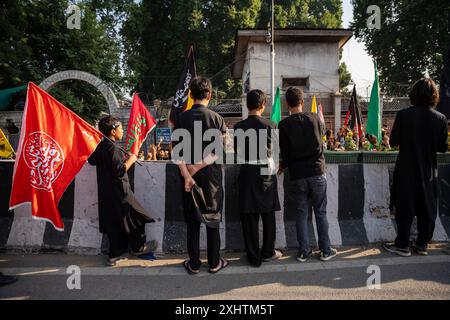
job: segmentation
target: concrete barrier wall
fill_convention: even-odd
[[[13,168],[13,161],[0,161],[0,248],[26,250],[56,250],[92,254],[96,254],[107,247],[107,239],[98,232],[98,208],[96,174],[95,168],[87,164],[80,172],[62,197],[59,207],[65,226],[65,232],[56,232],[50,224],[32,219],[30,207],[26,206],[8,212],[8,206]],[[336,246],[361,245],[394,239],[396,233],[394,220],[390,215],[389,207],[390,189],[394,164],[326,164],[326,174],[328,183],[327,204],[331,243]],[[144,162],[142,167],[136,166],[134,174],[134,183],[136,196],[145,208],[155,216],[157,222],[147,225],[147,238],[159,242],[158,252],[186,252],[186,231],[183,214],[182,187],[182,180],[175,165],[164,162]],[[243,238],[239,216],[237,179],[239,168],[236,164],[223,166],[225,196],[223,221],[221,225],[221,248],[227,250],[236,250],[243,249]],[[295,215],[292,210],[292,194],[289,190],[289,180],[287,175],[279,177],[279,196],[283,209],[276,213],[277,229],[276,246],[280,248],[297,248],[295,225]],[[450,164],[439,165],[440,188],[439,213],[433,240],[438,241],[448,241],[450,236]],[[315,232],[313,214],[310,215],[310,235],[312,243],[316,243],[317,236]],[[206,233],[202,225],[201,242],[202,248],[206,248]]]

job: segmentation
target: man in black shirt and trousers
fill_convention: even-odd
[[[386,243],[382,246],[388,251],[403,256],[410,256],[410,234],[413,217],[417,216],[418,237],[412,247],[415,252],[421,255],[427,255],[427,247],[433,236],[437,214],[438,180],[437,152],[446,153],[448,146],[448,126],[446,117],[434,109],[438,101],[438,91],[433,79],[422,79],[415,83],[410,94],[411,107],[398,112],[394,123],[390,138],[391,147],[399,146],[399,154],[396,161],[391,198],[391,203],[395,206],[397,230],[398,234],[393,244]]]
[[[223,135],[227,133],[224,119],[218,114],[207,108],[212,95],[212,86],[210,80],[202,77],[195,77],[189,86],[190,94],[194,101],[192,108],[182,113],[175,118],[174,125],[174,135],[178,129],[185,129],[189,134],[191,150],[182,150],[181,159],[175,154],[177,142],[173,140],[174,146],[172,159],[177,160],[181,175],[184,179],[184,210],[187,229],[187,243],[189,260],[184,261],[184,267],[189,274],[199,274],[201,264],[199,242],[201,223],[198,218],[198,210],[204,210],[200,215],[205,214],[219,216],[220,221],[223,201],[222,173],[221,166],[213,161],[208,163],[203,155],[204,150],[211,142],[203,140],[204,133],[209,129],[217,130],[221,138],[222,154],[223,152]],[[217,222],[214,226],[206,224],[207,238],[207,250],[209,269],[209,273],[216,273],[228,265],[228,261],[220,257],[220,234]],[[202,209],[193,201],[193,188],[197,188],[197,194],[201,194]],[[197,137],[195,132],[201,133],[202,137]],[[196,154],[196,149],[202,151],[200,155]],[[201,125],[201,130],[195,129]]]
[[[244,239],[248,259],[251,265],[259,267],[263,261],[269,261],[278,259],[282,257],[282,251],[275,250],[276,226],[275,211],[280,210],[277,187],[277,175],[263,175],[262,170],[264,166],[270,167],[269,160],[271,153],[271,142],[273,123],[261,117],[266,105],[266,95],[260,90],[251,90],[247,95],[247,107],[249,111],[248,118],[234,125],[234,145],[235,153],[240,160],[245,163],[240,166],[239,183],[239,201]],[[261,215],[263,223],[263,242],[261,252],[259,246],[259,219]],[[261,160],[259,147],[265,142],[260,143],[261,139],[267,139]],[[254,148],[249,147],[252,143]],[[239,140],[238,137],[245,137]]]
[[[316,221],[319,248],[321,252],[320,257],[321,261],[327,261],[336,256],[338,251],[331,247],[328,232],[329,227],[326,214],[327,198],[327,181],[325,175],[325,163],[322,140],[323,126],[317,114],[311,113],[303,113],[303,91],[291,86],[285,94],[287,104],[289,108],[290,116],[279,123],[281,161],[279,174],[288,167],[291,186],[291,191],[295,200],[297,238],[299,245],[298,261],[305,262],[311,255],[312,251],[309,245],[308,214],[311,202],[313,207]]]

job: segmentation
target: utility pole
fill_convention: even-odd
[[[273,106],[274,102],[274,98],[275,92],[274,88],[275,84],[274,82],[275,72],[275,60],[274,39],[274,0],[272,0],[271,3],[271,19],[268,25],[268,32],[266,40],[270,45],[270,84],[271,102],[271,106]]]

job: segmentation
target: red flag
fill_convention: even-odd
[[[25,203],[31,203],[32,213],[33,218],[48,221],[59,231],[64,231],[64,225],[58,210],[58,204],[64,192],[76,175],[81,169],[102,138],[102,134],[35,84],[30,81],[27,93],[27,101],[25,106],[19,143],[14,169],[11,195],[9,205],[11,210]]]
[[[319,118],[321,122],[324,126],[325,128],[325,122],[323,112],[323,108],[321,103],[319,103],[318,110],[319,108],[318,112]]]
[[[156,125],[156,122],[139,97],[136,92],[133,96],[132,106],[127,130],[126,141],[126,150],[138,156],[139,151],[149,132],[151,132]]]

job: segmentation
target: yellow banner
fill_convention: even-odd
[[[0,128],[0,158],[12,159],[14,154],[14,151],[11,145],[5,135],[3,131]]]
[[[314,95],[313,97],[311,111],[312,113],[316,113],[317,115],[317,109],[316,98]]]
[[[191,109],[193,105],[193,101],[194,102],[191,96],[190,91],[189,89],[188,94],[188,99],[185,110],[183,111],[187,111]]]

